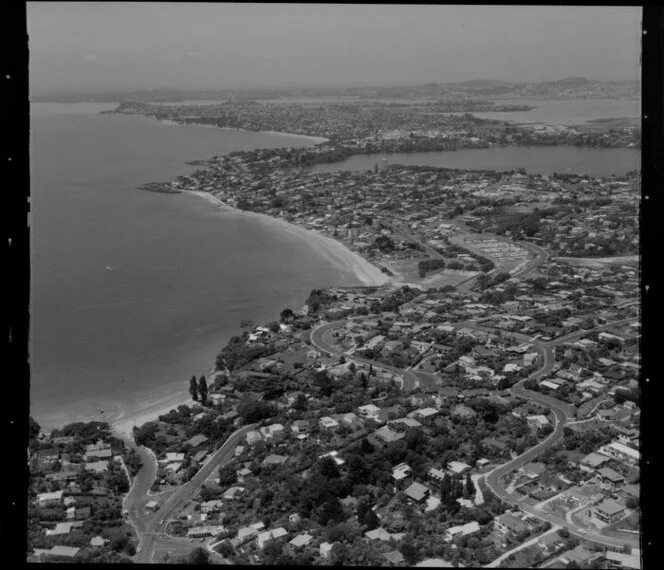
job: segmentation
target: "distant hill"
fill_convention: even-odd
[[[82,93],[64,92],[36,93],[30,98],[34,102],[115,102],[131,100],[137,102],[175,102],[187,100],[211,100],[216,99],[257,100],[283,97],[352,96],[365,99],[376,98],[410,98],[444,100],[448,99],[459,100],[485,97],[505,99],[633,99],[640,98],[640,82],[635,80],[619,81],[600,81],[579,77],[573,77],[553,81],[530,83],[480,79],[462,82],[444,83],[431,83],[413,86],[375,87],[311,87],[260,89],[208,89],[202,90],[160,89]]]

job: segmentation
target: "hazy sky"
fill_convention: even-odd
[[[28,3],[28,29],[30,43],[32,89],[72,89],[177,87],[184,88],[342,84],[400,84],[491,79],[524,81],[554,80],[572,76],[596,79],[638,79],[639,67],[641,9],[633,7],[588,7],[349,5],[145,3],[47,3]]]

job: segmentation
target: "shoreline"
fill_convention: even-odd
[[[224,202],[209,192],[194,190],[181,190],[182,193],[195,195],[235,215],[255,217],[280,228],[281,230],[309,241],[315,240],[316,244],[322,246],[317,250],[335,264],[353,273],[360,282],[366,286],[378,286],[395,281],[377,267],[337,240],[313,230],[265,214],[240,210]],[[114,418],[107,420],[113,432],[121,437],[133,440],[133,426],[139,427],[150,421],[156,421],[158,417],[181,405],[189,405],[196,404],[185,390],[180,390],[155,400],[146,400],[146,404],[131,412],[126,409],[121,410]],[[209,383],[215,371],[213,366],[207,375]]]
[[[149,402],[145,407],[129,414],[125,410],[116,418],[108,422],[113,432],[121,437],[127,437],[134,442],[133,431],[133,426],[140,427],[146,423],[152,421],[157,421],[160,416],[165,414],[181,405],[190,405],[195,403],[189,394],[183,391],[182,393],[176,393],[157,400]]]
[[[106,408],[105,414],[84,414],[69,418],[67,414],[48,415],[40,422],[50,431],[54,429],[61,429],[66,425],[76,422],[102,421],[108,423],[113,433],[121,438],[133,441],[133,426],[139,427],[150,421],[155,421],[161,416],[183,404],[188,405],[196,404],[186,390],[175,388],[175,391],[156,399],[145,399],[134,409],[118,404]],[[367,285],[386,282],[389,278],[377,268],[336,240],[313,231],[264,214],[243,211],[226,204],[207,191],[179,190],[165,193],[186,193],[198,195],[211,203],[224,208],[236,215],[261,216],[263,220],[273,224],[279,224],[281,229],[309,240],[313,237],[318,243],[323,244],[322,253],[328,257],[332,257],[336,264],[355,274],[358,280]],[[171,126],[188,126],[214,128],[231,131],[239,131],[262,134],[296,137],[303,139],[303,146],[313,145],[329,141],[325,138],[275,131],[249,131],[245,129],[198,124],[181,124],[174,120],[156,120]],[[215,372],[213,365],[206,375],[208,383]],[[176,380],[170,385],[176,387]]]
[[[309,240],[313,239],[322,246],[322,253],[338,265],[354,273],[357,278],[366,286],[381,286],[393,280],[376,266],[349,248],[341,242],[331,237],[316,231],[267,214],[240,210],[224,202],[209,192],[194,190],[182,190],[182,192],[198,196],[236,215],[256,217],[276,226],[290,234]]]
[[[160,123],[171,126],[197,127],[218,129],[227,131],[251,133],[272,135],[293,137],[297,137],[310,140],[308,141],[313,145],[329,142],[328,138],[310,135],[269,130],[250,130],[239,127],[221,127],[216,125],[199,123],[187,123],[181,122],[171,119],[160,119],[147,115],[142,115],[156,120]],[[307,147],[307,144],[302,145]]]

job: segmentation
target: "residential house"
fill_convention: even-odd
[[[94,536],[90,541],[91,546],[99,548],[105,546],[108,541],[108,540],[103,538],[100,536]]]
[[[333,459],[338,466],[344,465],[345,461],[338,456],[338,452],[337,450],[333,450],[333,451],[328,452],[319,456],[319,459],[326,458],[324,457],[329,457]]]
[[[295,434],[303,434],[308,432],[310,428],[309,422],[306,420],[295,420],[291,426],[291,431]]]
[[[344,425],[354,430],[361,429],[363,426],[363,424],[356,414],[351,412],[345,414],[341,417],[340,422]]]
[[[524,465],[521,468],[522,473],[528,477],[529,479],[533,480],[541,476],[546,470],[546,465],[542,463],[538,462],[531,462]]]
[[[555,533],[550,533],[541,535],[536,544],[548,554],[551,554],[563,546],[564,542],[557,532],[553,532]]]
[[[71,532],[72,527],[74,523],[72,522],[57,522],[54,529],[50,529],[46,531],[46,536],[53,536],[67,534]]]
[[[237,543],[241,544],[245,542],[249,539],[256,535],[265,528],[264,523],[262,522],[258,522],[251,525],[239,529],[236,538]]]
[[[640,452],[619,442],[612,442],[598,449],[598,452],[633,465],[638,464],[640,457]]]
[[[619,520],[625,516],[625,507],[612,500],[609,499],[604,501],[595,507],[592,512],[594,517],[606,524],[611,524]]]
[[[199,434],[194,436],[187,441],[186,440],[185,445],[189,445],[193,448],[196,448],[208,441],[207,437],[201,434]]]
[[[208,395],[208,400],[215,406],[217,406],[221,404],[225,400],[225,396],[221,394],[215,393]]]
[[[319,425],[321,429],[328,430],[337,428],[340,424],[336,420],[328,416],[323,417],[319,418]]]
[[[452,461],[447,464],[447,469],[453,473],[457,475],[461,475],[470,470],[471,469],[470,465],[469,465],[464,462]]]
[[[199,451],[192,457],[192,462],[195,463],[201,463],[207,456],[209,452],[204,449]]]
[[[287,531],[282,527],[270,530],[260,533],[257,538],[257,544],[262,551],[266,545],[283,538],[288,535]]]
[[[478,522],[474,521],[463,525],[455,526],[450,528],[445,531],[444,540],[448,542],[459,536],[465,536],[471,534],[480,530],[480,526]]]
[[[100,474],[106,472],[108,469],[108,460],[104,461],[100,461],[87,463],[83,466],[85,470]]]
[[[580,566],[585,566],[605,555],[601,552],[596,552],[587,550],[580,545],[572,550],[564,553],[560,558],[560,561],[567,565],[573,562]]]
[[[185,457],[185,453],[177,453],[169,452],[165,454],[165,458],[159,461],[159,463],[173,463],[182,462]]]
[[[211,537],[216,536],[220,534],[226,529],[221,525],[209,525],[205,526],[200,526],[189,528],[187,532],[187,537],[194,538],[200,538]]]
[[[201,512],[206,514],[220,511],[223,504],[222,500],[210,500],[201,503]]]
[[[536,429],[538,431],[546,426],[550,425],[550,421],[543,415],[533,415],[526,418],[528,425],[532,428]]]
[[[633,570],[641,570],[642,566],[640,556],[633,553],[629,554],[607,550],[605,554],[605,559],[610,565],[609,567],[623,568]]]
[[[392,538],[391,534],[381,527],[380,527],[373,530],[365,532],[365,537],[371,541],[379,540],[384,541],[388,541]]]
[[[529,530],[526,524],[523,520],[508,512],[494,519],[495,528],[504,535],[516,534]]]
[[[394,428],[398,430],[406,430],[409,428],[418,428],[423,426],[419,421],[409,417],[404,418],[400,418],[393,420],[389,421],[389,426]]]
[[[260,433],[258,431],[252,430],[247,433],[245,437],[246,437],[246,440],[249,445],[253,445],[259,441],[262,441],[262,437]]]
[[[61,490],[57,491],[48,493],[42,493],[37,495],[37,502],[40,507],[44,507],[61,504],[63,497],[63,493],[65,493]]]
[[[598,476],[603,483],[613,485],[613,486],[621,484],[625,482],[625,477],[618,473],[614,470],[608,467],[598,469]]]
[[[457,404],[452,411],[452,415],[463,418],[474,418],[477,414],[473,409],[467,406],[462,404]]]
[[[112,451],[110,448],[111,447],[103,449],[92,449],[88,451],[84,454],[84,461],[88,462],[96,460],[109,460],[112,456]]]
[[[404,438],[405,434],[391,430],[388,426],[384,426],[374,431],[375,437],[385,443],[391,443],[399,440]]]
[[[261,434],[267,441],[280,438],[284,432],[284,425],[277,423],[262,427],[258,430]]]
[[[588,472],[592,472],[601,467],[602,465],[610,460],[608,456],[594,452],[591,453],[582,458],[579,465],[581,469]]]
[[[227,500],[232,500],[238,498],[238,496],[244,492],[244,487],[232,486],[223,493],[222,497]]]
[[[313,540],[313,536],[307,533],[304,533],[299,535],[294,538],[288,543],[289,549],[293,552],[301,551]]]
[[[320,544],[319,551],[321,558],[327,560],[330,558],[333,545],[327,542],[324,542]]]
[[[360,415],[367,418],[377,419],[380,413],[381,409],[373,404],[367,404],[358,408]]]
[[[430,492],[429,488],[417,482],[413,482],[404,492],[407,497],[417,503],[421,503],[428,497]]]
[[[252,475],[252,472],[250,468],[246,467],[236,471],[238,483],[244,483],[248,477]]]
[[[398,485],[400,483],[409,477],[411,473],[411,467],[404,463],[402,463],[393,468],[392,477]]]
[[[62,546],[58,545],[53,547],[49,550],[43,550],[44,558],[43,558],[45,562],[65,561],[69,561],[75,558],[75,557],[80,550],[80,548],[76,547]]]
[[[432,484],[439,485],[442,481],[445,476],[445,472],[441,470],[431,467],[427,473],[426,477]]]
[[[440,412],[434,408],[429,407],[426,408],[415,410],[406,415],[409,418],[415,418],[419,420],[422,420],[430,418],[438,414]]]

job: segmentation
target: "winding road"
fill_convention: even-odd
[[[530,343],[533,349],[542,355],[542,366],[536,371],[510,388],[510,393],[522,399],[549,407],[555,419],[554,431],[544,440],[513,459],[484,475],[487,486],[492,492],[505,501],[542,520],[547,520],[553,525],[569,528],[570,533],[582,539],[608,546],[638,546],[639,537],[615,538],[587,531],[581,532],[564,519],[538,510],[524,503],[506,490],[501,483],[502,477],[530,462],[547,450],[556,445],[563,438],[565,426],[575,414],[574,406],[538,392],[527,390],[524,385],[528,380],[541,378],[551,373],[555,363],[553,350],[558,345],[574,341],[591,333],[636,321],[638,317],[631,317],[585,330],[580,330],[546,342],[518,333],[507,333],[507,336],[516,340]],[[366,364],[372,364],[374,368],[382,368],[402,377],[404,390],[414,390],[419,383],[413,372],[348,354],[334,346],[326,338],[334,329],[345,325],[348,319],[321,324],[311,331],[311,342],[318,349],[338,356],[342,355],[348,360]],[[455,327],[463,327],[486,331],[496,330],[489,327],[479,325],[472,321],[455,323]]]
[[[143,466],[134,479],[131,488],[124,501],[130,522],[139,535],[139,543],[134,561],[140,563],[149,563],[154,561],[154,556],[157,551],[174,551],[184,553],[197,547],[200,543],[190,543],[187,538],[172,537],[166,534],[167,525],[199,491],[207,480],[213,478],[220,466],[226,464],[233,458],[236,445],[240,444],[248,432],[255,428],[255,424],[250,424],[237,430],[210,456],[192,479],[174,491],[162,494],[157,497],[148,493],[156,478],[157,465],[153,454],[144,447],[134,447],[140,454]],[[159,511],[148,513],[144,506],[153,499],[160,503]]]
[[[347,320],[340,320],[322,324],[312,329],[310,337],[312,345],[322,351],[338,356],[344,356],[345,360],[373,366],[373,368],[385,370],[394,374],[402,379],[402,389],[405,391],[413,391],[419,384],[419,380],[415,374],[410,370],[402,369],[382,363],[378,363],[370,359],[347,354],[331,344],[325,339],[325,335],[330,334],[332,330],[346,324]]]
[[[213,477],[221,465],[228,463],[234,456],[235,447],[255,425],[247,425],[237,430],[211,455],[193,478],[176,490],[163,493],[157,496],[149,494],[157,474],[157,461],[151,451],[143,447],[137,447],[131,438],[126,438],[128,442],[140,455],[143,466],[134,479],[124,503],[129,520],[140,538],[135,563],[152,563],[158,552],[185,554],[200,545],[185,538],[173,537],[165,533],[167,525],[199,491],[205,482]],[[555,418],[554,430],[546,439],[515,458],[483,475],[485,482],[491,491],[505,501],[542,520],[547,520],[553,525],[568,528],[571,533],[582,539],[609,546],[638,545],[638,536],[622,539],[578,530],[565,520],[525,504],[510,493],[501,484],[502,477],[531,461],[562,439],[565,426],[574,415],[574,407],[549,396],[525,389],[524,385],[527,380],[539,378],[550,373],[554,365],[554,347],[560,344],[573,341],[590,333],[637,320],[636,316],[586,330],[581,330],[547,342],[534,339],[519,333],[502,333],[516,341],[527,342],[543,356],[541,368],[513,386],[510,391],[514,396],[549,407]],[[312,329],[309,336],[312,345],[321,351],[391,373],[398,377],[405,392],[411,392],[419,386],[419,378],[409,369],[402,369],[344,352],[334,343],[331,335],[334,329],[344,326],[348,322],[366,317],[353,317],[321,324]],[[535,256],[512,276],[522,278],[547,260],[550,256],[546,250],[527,242],[524,246]],[[453,325],[491,332],[498,330],[469,321]],[[154,499],[160,502],[159,510],[152,513],[146,511],[145,504]],[[474,277],[456,287],[461,290],[473,287]],[[423,245],[426,252],[435,257],[441,255]],[[216,552],[211,555],[226,563]],[[412,239],[404,230],[399,228],[399,232]],[[387,223],[396,230],[392,223]]]

